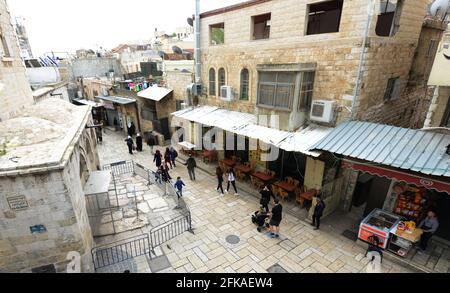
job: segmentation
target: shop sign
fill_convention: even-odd
[[[21,195],[22,196],[15,196],[9,197],[8,196],[7,201],[11,210],[16,211],[24,210],[28,208],[29,206],[25,196]]]

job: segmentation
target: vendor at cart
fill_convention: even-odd
[[[436,215],[434,211],[429,211],[426,218],[420,222],[419,226],[418,227],[422,229],[424,232],[421,237],[420,242],[420,250],[425,251],[427,247],[429,241],[433,235],[437,230],[439,226],[439,223]]]

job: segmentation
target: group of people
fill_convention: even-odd
[[[224,173],[221,167],[219,165],[216,169],[216,175],[218,183],[216,190],[218,192],[220,191],[222,195],[224,195],[224,191],[223,186],[224,178],[224,174],[227,180],[227,184],[226,193],[229,193],[230,187],[233,186],[235,193],[236,196],[239,195],[237,190],[236,183],[236,174],[233,168],[228,168],[226,172]]]

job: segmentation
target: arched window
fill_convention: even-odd
[[[215,71],[212,67],[209,72],[209,95],[214,96],[216,95],[216,76]]]
[[[225,70],[224,68],[220,68],[218,72],[219,85],[219,89],[220,91],[221,87],[226,85],[226,79]]]
[[[240,99],[243,100],[249,100],[249,73],[248,69],[244,68],[241,72],[240,94]]]

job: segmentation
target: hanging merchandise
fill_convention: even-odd
[[[429,205],[429,201],[426,195],[426,189],[422,188],[418,188],[414,186],[403,183],[397,183],[393,190],[397,190],[398,196],[394,211],[398,215],[400,215],[409,220],[413,221],[417,223],[422,217],[424,213]]]

